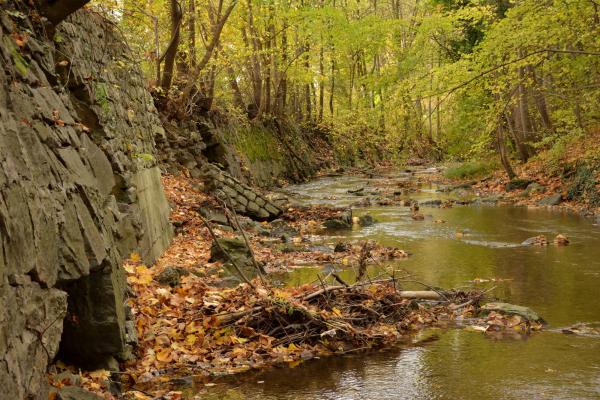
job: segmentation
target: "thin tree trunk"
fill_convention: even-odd
[[[311,84],[307,83],[305,86],[305,91],[304,98],[305,96],[306,116],[305,120],[311,120],[312,116],[311,97]],[[306,44],[305,60],[304,64],[307,71],[311,70],[310,69],[310,46],[307,42]]]
[[[188,44],[190,48],[189,51],[189,62],[190,70],[195,68],[197,60],[196,43],[196,3],[195,5],[196,0],[189,0],[189,6],[188,11],[189,15],[188,26]]]
[[[512,120],[507,114],[506,117],[506,128],[510,133],[514,140],[519,158],[522,162],[526,162],[529,158],[529,154],[527,148],[525,144],[525,140],[522,129],[522,121],[520,118],[520,107],[518,103],[513,113],[513,118]],[[514,118],[514,125],[511,123]]]
[[[237,81],[235,72],[233,68],[229,65],[227,68],[228,78],[229,84],[231,89],[233,93],[234,100],[234,104],[244,112],[246,108],[243,98],[243,96]]]
[[[530,67],[530,73],[535,83],[535,87],[533,90],[533,98],[541,118],[542,125],[546,131],[551,132],[553,131],[553,126],[551,118],[548,109],[546,99],[543,92],[543,78],[540,78],[536,73],[533,67]]]
[[[320,123],[323,119],[324,108],[325,86],[324,58],[324,48],[321,44],[319,60],[319,71],[320,75],[319,82],[319,105],[318,120]]]
[[[233,0],[222,15],[219,15],[217,22],[212,28],[212,36],[203,57],[198,63],[193,74],[189,79],[183,91],[182,97],[184,100],[189,98],[191,93],[195,86],[195,82],[212,57],[219,42],[222,31],[238,0]],[[220,5],[223,4],[221,0]]]
[[[332,118],[334,115],[334,105],[335,83],[335,71],[336,67],[335,60],[333,53],[333,49],[332,47],[331,68],[330,88],[329,99],[329,108],[331,116]]]
[[[496,143],[498,152],[504,169],[507,174],[509,179],[512,180],[517,176],[512,167],[509,160],[508,153],[506,147],[506,130],[505,123],[501,116],[496,133]]]

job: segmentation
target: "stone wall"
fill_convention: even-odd
[[[15,0],[3,2],[0,13],[0,210],[0,306],[3,311],[0,320],[0,386],[6,399],[47,398],[44,376],[47,364],[59,351],[78,362],[97,363],[109,355],[127,359],[135,339],[133,324],[127,323],[126,284],[120,264],[131,252],[139,251],[146,262],[151,263],[170,243],[169,207],[162,189],[154,145],[154,137],[164,137],[164,132],[139,69],[132,60],[122,39],[109,23],[91,12],[80,11],[59,25],[53,40],[46,39],[29,17],[30,7]]]
[[[256,220],[272,220],[280,216],[284,212],[280,207],[268,199],[258,191],[245,184],[211,164],[205,164],[200,172],[205,184],[205,189],[234,208],[236,212],[250,217]]]

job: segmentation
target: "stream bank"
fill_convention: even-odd
[[[390,172],[386,175],[324,177],[303,185],[286,187],[291,203],[287,208],[286,224],[275,221],[259,224],[241,219],[241,224],[245,226],[257,258],[279,283],[274,292],[284,304],[315,282],[320,287],[318,274],[330,285],[339,285],[329,273],[333,271],[345,282],[354,283],[360,242],[370,239],[379,245],[381,258],[367,267],[367,274],[373,279],[395,272],[410,271],[414,279],[441,287],[462,287],[486,292],[491,297],[531,306],[550,323],[549,331],[530,335],[528,330],[504,329],[496,316],[473,320],[460,314],[459,322],[453,321],[457,315],[438,313],[433,326],[459,326],[458,340],[476,344],[483,352],[497,352],[496,342],[523,343],[542,340],[544,348],[553,353],[552,343],[564,343],[563,339],[548,342],[550,335],[564,336],[559,330],[581,322],[592,322],[597,311],[594,304],[580,301],[597,279],[598,266],[592,262],[585,271],[574,270],[570,261],[577,265],[596,256],[580,247],[598,236],[598,231],[588,232],[590,222],[571,215],[516,207],[493,207],[488,204],[454,205],[449,208],[438,207],[434,200],[449,200],[448,195],[429,184],[430,170]],[[321,360],[323,353],[299,343],[271,353],[267,331],[263,343],[242,325],[233,325],[234,332],[221,331],[224,327],[211,323],[210,314],[235,314],[260,300],[247,285],[238,286],[221,261],[211,260],[211,237],[193,211],[199,207],[210,208],[210,198],[194,189],[195,183],[181,177],[164,177],[168,195],[178,205],[173,215],[178,232],[173,246],[153,268],[143,267],[138,259],[131,260],[127,267],[130,282],[136,293],[133,307],[139,321],[140,347],[139,359],[126,370],[135,381],[128,395],[144,399],[144,393],[164,393],[168,398],[225,397],[231,395],[252,398],[258,394],[287,398],[276,371],[255,372],[236,378],[216,377],[270,365],[272,361],[293,367],[287,374],[306,373],[304,386],[288,393],[292,397],[301,393],[309,398],[319,398],[319,379],[312,374],[330,362]],[[356,189],[379,196],[388,189],[395,203],[370,205],[352,210],[355,222],[368,213],[376,223],[324,232],[320,224],[330,218],[344,220],[344,211],[329,206],[357,203]],[[455,337],[451,330],[441,329],[432,336],[422,333],[405,337],[418,345],[408,352],[420,352],[440,348],[447,352],[445,337]],[[542,233],[549,235],[560,231],[572,239],[569,246],[525,246],[520,243],[528,237]],[[232,220],[212,214],[211,223],[218,237],[236,237]],[[361,355],[351,352],[345,355],[369,364],[372,353]],[[385,384],[372,398],[394,397]],[[419,202],[423,220],[412,219],[415,201]],[[570,368],[593,378],[593,371],[570,364]],[[403,289],[423,289],[417,283],[401,282]],[[263,389],[251,383],[252,379],[273,383]],[[478,356],[461,346],[460,358]],[[389,260],[386,249],[404,249]],[[391,187],[404,186],[405,194],[394,195]],[[201,340],[212,350],[208,354],[195,344]],[[338,386],[332,397],[344,397],[345,390]],[[431,323],[422,315],[417,331]],[[579,296],[572,296],[569,287],[577,286]],[[254,270],[246,253],[247,273]],[[246,382],[239,390],[231,388],[239,381]],[[185,323],[193,314],[198,325]],[[377,371],[385,373],[390,358]],[[527,328],[527,321],[519,321],[515,326]],[[395,382],[398,378],[389,373],[385,378]],[[544,381],[553,389],[557,381]],[[161,279],[177,274],[174,281]],[[406,387],[407,393],[414,393],[415,388]],[[349,362],[351,370],[359,365]],[[405,355],[391,350],[388,354]],[[504,369],[509,376],[515,371]],[[331,361],[333,366],[345,363]],[[587,382],[584,390],[592,390]]]
[[[354,209],[354,216],[371,215],[377,222],[371,225],[333,232],[321,237],[315,242],[332,250],[339,241],[351,243],[371,239],[382,245],[401,248],[412,255],[369,267],[370,276],[377,276],[391,266],[409,271],[429,284],[442,287],[465,287],[491,291],[489,296],[532,307],[549,323],[545,331],[531,335],[515,332],[483,333],[468,328],[473,325],[468,319],[456,329],[425,331],[412,339],[417,344],[373,352],[312,360],[289,368],[258,371],[239,376],[214,379],[190,379],[174,392],[188,398],[309,398],[391,398],[404,399],[457,398],[516,399],[531,396],[538,398],[597,398],[600,390],[596,355],[599,349],[598,334],[593,327],[600,313],[594,294],[600,278],[599,252],[595,244],[600,238],[600,229],[589,220],[572,213],[549,209],[491,205],[485,202],[439,207],[433,200],[447,200],[455,198],[430,183],[431,174],[421,171],[382,174],[324,177],[305,184],[287,187],[285,192],[295,200],[293,208],[305,205],[345,206],[370,198],[370,205]],[[327,265],[299,266],[280,278],[295,287],[314,281]],[[560,232],[571,239],[569,246],[525,246],[521,243],[527,238],[543,234],[551,238]],[[405,195],[399,194],[395,204],[376,204],[383,187],[404,185]],[[423,220],[413,220],[411,206],[415,200],[422,203],[419,212],[425,216]],[[590,327],[588,334],[566,335],[577,323]],[[355,272],[341,265],[338,272],[342,279],[351,281]],[[410,179],[420,181],[417,188],[403,182]],[[365,196],[357,196],[355,191],[364,187]]]

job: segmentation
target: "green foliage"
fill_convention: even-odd
[[[600,206],[600,191],[598,187],[599,183],[597,179],[600,168],[600,163],[597,159],[595,162],[587,162],[578,166],[567,193],[567,198],[570,200],[580,200],[587,201],[591,207],[596,207]]]
[[[24,77],[28,75],[29,69],[29,64],[20,53],[16,47],[14,47],[12,53],[12,57],[14,65],[19,74]]]
[[[104,83],[97,83],[96,87],[95,96],[95,100],[97,104],[101,107],[103,111],[107,113],[110,112],[110,106],[108,93],[106,84]]]
[[[136,153],[132,154],[132,157],[138,159],[148,162],[150,162],[155,161],[155,157],[151,154],[147,153]]]
[[[467,179],[474,178],[483,177],[487,175],[498,167],[494,164],[493,164],[488,161],[470,161],[447,169],[444,174],[447,178],[454,179]]]
[[[242,131],[242,134],[239,134],[232,140],[235,147],[239,152],[247,157],[251,162],[264,161],[276,161],[282,158],[277,139],[273,136],[273,132],[260,126],[252,126]]]
[[[600,22],[594,1],[487,0],[365,1],[298,0],[276,1],[249,0],[238,3],[223,29],[218,48],[196,79],[200,97],[212,98],[211,107],[247,121],[246,108],[254,107],[259,120],[268,121],[275,117],[330,126],[337,155],[347,163],[382,159],[401,160],[415,155],[437,160],[441,152],[449,160],[483,159],[503,148],[509,161],[525,148],[532,154],[547,149],[555,165],[569,140],[588,133],[599,120]],[[120,24],[150,81],[156,86],[156,57],[171,43],[170,1],[126,0],[122,11],[109,13]],[[188,28],[192,16],[185,7],[174,88],[169,94],[176,97],[191,75],[185,66],[194,52],[198,61],[207,51],[218,10],[213,2],[195,2],[196,40],[190,42]],[[272,157],[266,150],[275,143],[249,129],[246,138],[237,138],[236,147],[254,160]],[[97,93],[98,104],[108,108],[107,97]]]

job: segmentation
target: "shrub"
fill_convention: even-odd
[[[467,162],[454,167],[449,168],[445,173],[445,177],[452,179],[466,179],[471,178],[482,177],[488,174],[495,169],[494,164],[488,162],[480,161],[474,161],[472,162]]]

